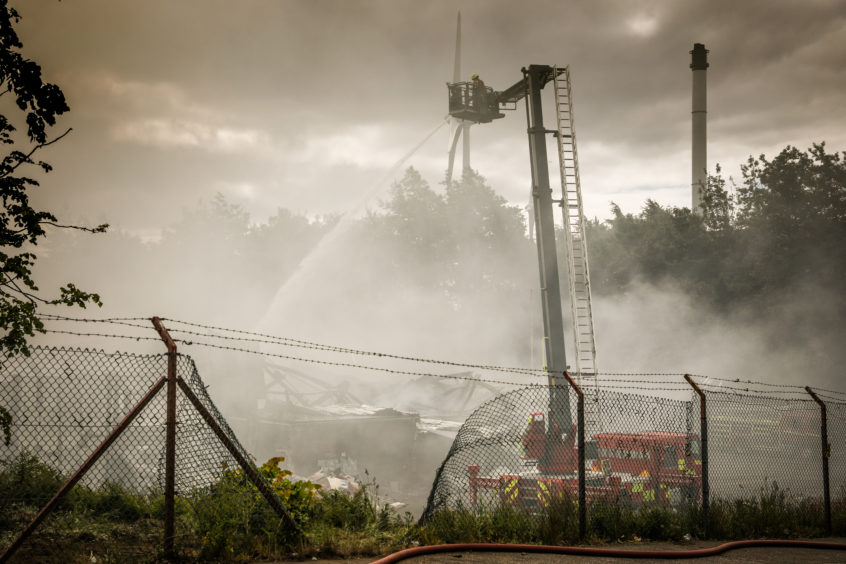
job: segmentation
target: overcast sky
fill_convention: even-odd
[[[583,193],[587,215],[606,218],[611,200],[634,212],[650,197],[664,204],[690,205],[690,48],[700,41],[710,50],[708,133],[709,167],[720,161],[731,175],[750,154],[772,156],[788,143],[803,148],[824,139],[832,150],[846,150],[846,3],[841,1],[524,1],[316,0],[182,1],[40,0],[12,2],[25,18],[18,27],[26,55],[41,63],[46,78],[62,86],[72,111],[59,122],[75,132],[42,156],[54,165],[37,200],[68,219],[111,223],[115,228],[151,237],[179,217],[180,211],[220,192],[262,221],[280,207],[314,215],[350,210],[413,147],[442,122],[447,109],[445,81],[451,80],[457,11],[463,18],[463,74],[479,73],[488,85],[500,90],[519,80],[521,67],[532,64],[571,66]],[[528,200],[529,168],[523,106],[500,121],[472,128],[472,164],[507,200],[523,206]],[[436,187],[445,170],[448,133],[444,126],[407,161]]]

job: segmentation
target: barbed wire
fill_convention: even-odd
[[[543,370],[537,369],[468,363],[439,359],[435,359],[372,351],[324,344],[305,340],[286,337],[281,337],[267,334],[200,324],[167,318],[161,318],[165,321],[216,331],[223,331],[255,337],[260,339],[237,338],[219,335],[200,334],[183,329],[168,327],[169,332],[184,333],[229,340],[240,340],[251,342],[288,345],[340,353],[387,358],[415,362],[436,364],[492,371],[541,376],[547,374]]]
[[[805,390],[805,386],[793,384],[780,384],[748,380],[735,379],[716,377],[713,376],[691,375],[691,377],[706,378],[704,379],[733,383],[744,383],[756,386],[787,388],[798,388],[802,390],[802,393],[807,393]],[[819,390],[837,394],[846,395],[846,392],[826,389],[826,388],[811,387],[811,389],[815,391]]]
[[[84,322],[93,323],[105,323],[125,325],[135,327],[146,329],[151,328],[150,324],[141,325],[132,323],[134,321],[145,321],[150,322],[151,318],[143,317],[125,317],[103,318],[80,318],[65,316],[54,314],[45,313],[38,316],[47,320],[56,321]]]
[[[44,328],[46,333],[53,333],[87,337],[94,337],[115,338],[133,340],[139,341],[144,340],[157,341],[161,341],[161,338],[140,336],[97,333],[89,333],[69,331],[64,330],[48,329]]]
[[[235,337],[196,332],[186,329],[168,327],[168,333],[180,333],[217,339],[289,346],[340,353],[386,358],[416,362],[427,363],[483,370],[537,376],[547,375],[543,370],[526,368],[466,363],[445,360],[416,357],[373,351],[369,351],[319,343],[304,340],[201,324],[168,318],[160,318],[165,321],[216,331],[222,331],[251,336],[258,338]],[[147,326],[125,323],[129,321],[148,320],[150,318],[116,318],[102,319],[74,318],[49,314],[52,319],[64,321],[93,322],[113,323],[146,329]]]
[[[242,352],[267,357],[328,366],[359,369],[397,375],[421,377],[428,377],[521,387],[549,387],[540,383],[512,382],[451,374],[441,374],[385,368],[352,363],[313,359],[249,349],[182,339],[174,339],[175,342],[188,346],[194,345],[223,350]],[[623,391],[677,392],[690,390],[689,386],[684,383],[655,382],[650,386],[640,386],[644,382],[618,380],[612,389],[600,388],[600,392]],[[740,391],[749,394],[791,394],[795,396],[804,396],[808,392],[795,390],[773,390],[765,391],[729,386],[720,386],[707,383],[698,384],[708,393],[724,393],[740,396]],[[160,338],[139,336],[46,329],[46,332],[85,337],[98,337],[137,340],[160,341]],[[586,395],[589,401],[593,401],[594,395],[588,387]],[[569,384],[558,384],[556,388],[571,390]],[[835,398],[826,395],[826,400],[843,401],[839,398]],[[614,373],[619,376],[624,373]]]
[[[846,392],[817,387],[815,386],[808,386],[810,389],[819,395],[818,391],[819,392],[823,392],[831,394],[835,394],[839,395],[846,396]],[[845,397],[844,399],[840,401],[846,401]]]
[[[679,372],[675,373],[671,372],[609,372],[601,371],[596,373],[596,377],[605,376],[633,376],[656,377],[678,377],[682,378],[686,373]]]
[[[758,390],[748,387],[741,387],[703,384],[699,384],[700,388],[707,392],[718,392],[727,390],[734,391],[740,391],[748,393],[775,394],[797,395],[810,398],[806,391],[802,390]]]
[[[118,321],[150,321],[153,317],[141,317],[137,316],[133,317],[121,317],[99,318],[85,318],[57,315],[59,314],[43,313],[38,313],[39,317],[51,318],[57,320],[72,321],[81,322],[106,323]]]
[[[514,368],[499,366],[464,363],[442,360],[407,357],[393,354],[367,351],[362,351],[327,345],[312,344],[292,342],[283,342],[265,339],[234,337],[204,333],[181,329],[167,328],[170,334],[185,334],[195,336],[215,338],[223,340],[289,346],[313,350],[373,357],[450,366],[523,375],[540,376],[547,375],[542,371],[535,371],[530,369]]]
[[[692,389],[688,383],[682,380],[678,382],[658,381],[642,379],[638,379],[602,378],[600,373],[597,377],[595,381],[588,381],[582,380],[580,386],[587,389],[595,385],[601,386],[609,383],[623,385],[631,383],[652,383],[658,385],[664,385],[677,386],[683,389]]]
[[[612,388],[600,388],[600,391],[605,392],[611,392],[619,390],[638,390],[661,391],[671,391],[675,392],[680,391],[692,391],[690,387],[685,387],[647,386],[638,386],[616,385]],[[589,389],[585,390],[583,386],[583,390],[586,396],[590,396],[594,395]]]
[[[522,376],[544,377],[549,375],[542,369],[461,362],[365,350],[326,344],[305,340],[163,317],[161,321],[211,331],[224,332],[242,336],[223,335],[175,327],[167,327],[170,333],[227,341],[296,347],[311,350],[405,361],[505,373]],[[593,382],[585,382],[583,378],[595,378],[598,385],[614,383],[616,389],[628,389],[666,391],[682,391],[689,388],[686,382],[666,382],[667,378],[684,378],[685,372],[601,372],[589,375],[573,372],[573,376],[582,380],[581,385],[589,390]],[[711,392],[728,391],[754,394],[807,395],[803,385],[781,384],[694,374],[689,374],[703,390]],[[80,318],[51,314],[42,314],[46,320],[113,324],[148,330],[152,327],[134,322],[151,320],[146,317]],[[349,363],[308,359],[294,356],[198,342],[202,346],[227,350],[240,351],[264,356],[337,366],[355,367],[388,372],[393,370]],[[52,330],[48,332],[91,337],[101,337],[143,340],[161,340],[156,337],[147,337]],[[846,400],[846,392],[824,388],[812,388],[816,393],[825,392],[844,398],[831,398],[840,401]],[[403,371],[392,371],[412,375],[432,375],[424,372]],[[750,386],[735,386],[716,384],[711,382],[724,382],[728,384],[747,384]],[[174,339],[189,345],[194,341],[183,339]],[[769,390],[755,389],[755,388],[783,388],[780,390]],[[631,386],[650,382],[653,386]],[[642,380],[645,378],[656,378],[661,380]],[[495,384],[495,380],[484,380]],[[469,380],[484,381],[475,378]]]
[[[512,386],[525,386],[525,383],[503,381],[457,375],[450,375],[399,370],[381,367],[376,367],[350,363],[311,359],[236,347],[193,341],[188,341],[180,339],[173,339],[177,343],[181,343],[187,346],[201,346],[218,349],[242,352],[261,356],[336,367],[353,368],[399,375],[425,377],[472,381],[476,382]]]
[[[825,393],[814,392],[822,399],[827,399],[834,402],[846,405],[846,399],[845,399],[841,397],[835,397]]]

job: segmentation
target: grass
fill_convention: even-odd
[[[223,470],[221,479],[211,487],[177,497],[177,551],[184,561],[248,561],[253,559],[373,556],[420,544],[483,542],[539,544],[578,544],[578,505],[568,497],[557,498],[544,512],[530,514],[511,505],[495,503],[485,507],[456,507],[438,511],[423,525],[415,523],[410,514],[400,515],[379,501],[376,483],[368,484],[353,495],[321,491],[313,484],[289,481],[289,473],[278,466],[282,459],[271,459],[259,469],[285,503],[304,533],[298,536],[285,527],[239,470]],[[100,562],[153,562],[161,559],[164,499],[160,493],[138,494],[111,482],[96,488],[77,486],[18,552],[19,561],[60,562],[89,562],[92,555]],[[794,497],[774,483],[743,499],[712,501],[709,527],[713,539],[811,537],[824,535],[821,503]],[[676,541],[702,537],[701,509],[696,505],[671,508],[660,504],[635,507],[603,499],[589,501],[586,543],[598,543],[645,540]],[[11,543],[63,481],[64,477],[31,455],[24,454],[0,465],[0,549]],[[846,492],[841,492],[832,508],[833,534],[846,537]]]
[[[761,487],[757,495],[731,500],[717,500],[710,505],[710,534],[716,538],[736,539],[766,537],[777,538],[806,537],[822,536],[824,532],[824,509],[821,501],[810,500],[793,496],[774,482]],[[846,534],[846,521],[844,513],[845,506],[842,502],[832,504],[832,533],[839,536]]]

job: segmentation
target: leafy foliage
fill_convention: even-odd
[[[8,446],[11,441],[11,427],[12,419],[11,415],[6,408],[0,406],[0,430],[3,434],[3,440],[4,444]]]
[[[686,208],[664,207],[649,199],[640,214],[623,214],[617,205],[612,206],[613,217],[606,222],[590,222],[588,235],[593,288],[598,293],[612,294],[624,292],[638,280],[655,284],[671,281],[715,308],[724,310],[740,303],[766,304],[775,298],[796,291],[803,285],[825,288],[842,299],[830,305],[842,312],[846,307],[846,256],[841,252],[846,244],[846,153],[827,153],[823,142],[804,152],[789,146],[770,161],[764,156],[750,158],[742,168],[742,181],[738,184],[724,179],[719,168],[709,179],[703,198],[703,214],[694,214]]]
[[[14,459],[0,461],[0,505],[0,509],[6,510],[5,506],[14,503],[21,503],[39,505],[44,499],[48,499],[60,488],[64,481],[62,475],[55,469],[42,462],[38,457],[27,452],[22,452]]]
[[[251,550],[251,546],[258,541],[261,546],[273,550],[278,544],[287,545],[295,539],[293,532],[286,530],[259,491],[248,479],[241,468],[233,469],[225,468],[220,479],[208,491],[198,492],[193,496],[192,505],[198,533],[202,536],[202,558],[231,558],[238,554],[244,554]],[[278,464],[285,459],[279,457],[270,459],[259,468],[259,472],[269,483],[285,504],[295,521],[301,526],[307,523],[315,505],[319,486],[306,481],[290,481],[291,472],[280,468]]]
[[[48,129],[56,124],[56,118],[69,110],[63,94],[58,86],[43,81],[40,66],[20,53],[22,44],[13,27],[20,19],[18,12],[8,6],[7,0],[0,0],[0,96],[11,95],[17,108],[24,114],[28,143],[23,150],[13,147],[21,145],[15,134],[16,128],[7,116],[0,114],[0,144],[10,146],[10,151],[0,161],[0,197],[4,206],[0,210],[0,324],[5,333],[0,339],[0,348],[5,355],[28,354],[26,339],[45,329],[37,314],[37,306],[47,304],[85,307],[89,304],[101,305],[99,295],[81,290],[71,283],[60,288],[58,298],[43,298],[38,293],[39,289],[31,274],[37,257],[32,251],[22,250],[25,246],[35,246],[46,234],[44,226],[71,228],[94,232],[104,232],[108,226],[104,225],[94,228],[60,225],[52,213],[31,207],[28,191],[39,186],[39,181],[22,173],[28,167],[34,167],[44,173],[50,172],[51,165],[34,157],[38,151],[61,140],[70,130],[49,140]]]

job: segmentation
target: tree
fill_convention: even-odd
[[[846,153],[827,153],[823,142],[803,152],[790,145],[770,161],[764,156],[749,159],[743,167],[741,184],[728,180],[736,195],[732,195],[718,166],[715,175],[710,176],[703,197],[703,214],[693,214],[686,208],[663,207],[650,199],[639,214],[623,214],[617,206],[612,206],[613,218],[604,223],[591,222],[588,227],[593,288],[599,293],[611,294],[625,291],[634,280],[643,280],[650,283],[670,281],[718,309],[727,310],[739,304],[755,305],[764,309],[790,295],[799,295],[803,288],[813,287],[827,290],[840,298],[829,304],[830,311],[846,310],[846,260],[842,251],[846,243]]]
[[[742,169],[742,183],[736,187],[736,225],[747,260],[759,265],[761,275],[769,286],[774,282],[783,287],[809,277],[840,292],[846,289],[846,262],[842,250],[846,241],[846,153],[827,153],[823,142],[803,152],[792,146],[787,147],[770,161],[763,155],[757,158],[750,157]]]
[[[0,0],[0,100],[9,95],[16,107],[25,116],[26,140],[22,139],[9,117],[0,114],[0,143],[10,149],[0,162],[0,195],[3,205],[0,213],[0,326],[5,333],[0,340],[0,349],[7,357],[17,354],[30,355],[26,339],[45,329],[37,313],[40,305],[61,305],[85,307],[89,304],[102,305],[98,295],[81,290],[71,283],[59,288],[57,297],[43,297],[31,273],[37,257],[31,249],[46,235],[45,227],[67,228],[93,232],[104,232],[108,226],[104,225],[94,228],[60,224],[50,211],[36,210],[31,204],[28,192],[40,185],[33,177],[24,175],[24,171],[33,168],[47,174],[51,169],[50,164],[34,158],[38,152],[64,138],[71,129],[51,138],[47,133],[56,123],[56,118],[70,110],[59,86],[43,81],[39,64],[21,55],[22,44],[12,25],[20,21],[19,13],[8,5],[7,0]]]
[[[441,289],[450,296],[462,294],[469,296],[479,292],[508,290],[523,285],[526,273],[533,271],[530,262],[532,257],[531,244],[526,235],[525,221],[519,208],[508,205],[507,201],[486,184],[483,177],[474,172],[465,173],[460,181],[448,183],[443,194],[436,193],[414,168],[408,168],[403,178],[392,186],[390,199],[382,203],[382,213],[369,215],[368,222],[377,237],[391,245],[396,269],[403,272],[414,272],[413,278],[418,286]]]
[[[371,271],[378,273],[367,289],[369,296],[378,295],[377,302],[390,305],[390,316],[403,318],[407,329],[412,323],[446,348],[456,347],[455,354],[468,358],[486,356],[508,362],[528,353],[533,317],[527,305],[533,298],[530,290],[536,288],[537,272],[532,241],[526,236],[525,220],[520,209],[511,205],[488,185],[483,177],[473,171],[436,191],[413,168],[409,168],[402,179],[393,185],[388,199],[361,224],[359,247],[368,249],[365,259]]]

